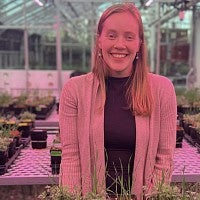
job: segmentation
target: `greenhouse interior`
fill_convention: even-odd
[[[130,1],[106,0],[0,0],[0,7],[0,200],[23,200],[50,199],[54,200],[63,199],[83,199],[79,197],[60,195],[59,181],[60,165],[62,157],[62,149],[60,141],[59,110],[61,93],[64,86],[72,77],[90,73],[93,65],[92,57],[97,33],[96,29],[100,17],[105,10],[112,5],[120,3],[131,2],[139,9],[142,19],[148,58],[147,62],[151,72],[168,78],[175,88],[177,105],[176,136],[176,146],[173,160],[174,164],[171,183],[169,188],[164,188],[159,197],[150,199],[200,200],[200,62],[200,0],[134,0]],[[85,198],[86,199],[104,199],[96,196]],[[132,199],[132,197],[115,198],[116,199]]]

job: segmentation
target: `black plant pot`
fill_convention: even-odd
[[[60,166],[61,160],[62,150],[60,149],[51,149],[50,152],[51,158],[51,162],[52,174],[59,174],[60,170]]]
[[[200,144],[196,143],[197,151],[199,154],[200,152]]]
[[[177,105],[177,113],[183,113],[182,105]]]
[[[59,174],[60,172],[60,164],[51,164],[52,174]]]
[[[10,158],[15,154],[16,150],[16,141],[14,138],[13,141],[11,141],[8,147],[8,158]]]
[[[196,135],[197,133],[196,137],[197,139],[196,138],[196,142],[200,147],[200,134],[199,130],[196,130]]]
[[[18,115],[26,110],[26,107],[20,107],[16,106],[14,107],[13,108],[14,112],[17,117]]]
[[[58,114],[59,112],[59,102],[57,102],[56,105],[56,110]]]
[[[55,149],[51,150],[53,149],[50,150],[51,160],[51,164],[60,164],[61,162],[62,149],[61,151],[60,149],[58,150],[59,149],[53,150]]]
[[[194,110],[192,106],[184,105],[186,106],[182,106],[182,113],[185,114],[194,114]]]
[[[192,139],[194,144],[197,142],[198,138],[198,133],[195,127],[190,127],[190,135]]]
[[[43,140],[45,141],[31,141],[32,147],[34,149],[42,149],[47,148],[47,140]]]
[[[190,130],[189,130],[191,125],[193,125],[184,121],[182,122],[183,128],[186,134],[190,135]]]
[[[13,110],[12,105],[8,105],[10,106],[0,106],[0,113],[4,113],[8,114],[9,113],[13,113]]]
[[[176,148],[182,148],[182,143],[184,135],[184,130],[182,128],[178,128],[180,129],[177,129],[176,134]]]
[[[19,147],[21,144],[21,139],[20,141],[21,137],[22,136],[17,136],[13,138],[16,142],[16,147]]]
[[[0,151],[0,165],[5,165],[5,164],[8,160],[8,150],[4,150],[6,151]]]
[[[22,132],[21,133],[21,137],[24,138],[28,138],[30,135],[31,125],[28,123],[19,123],[18,127],[18,131]]]
[[[49,110],[49,106],[43,106],[45,107],[41,107],[35,110],[35,114],[38,115],[46,115],[47,114]]]
[[[37,129],[33,129],[31,132],[31,140],[34,141],[43,141],[47,139],[47,130]]]

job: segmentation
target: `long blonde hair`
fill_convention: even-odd
[[[131,13],[138,23],[139,27],[139,37],[141,41],[140,50],[139,48],[138,54],[139,58],[133,61],[133,68],[132,72],[130,76],[130,85],[127,90],[126,94],[128,106],[133,112],[133,114],[138,115],[147,116],[151,115],[153,103],[152,96],[148,79],[148,73],[147,60],[146,49],[144,39],[144,34],[142,20],[140,14],[138,10],[133,3],[124,3],[120,4],[116,4],[108,8],[102,15],[99,21],[97,28],[97,32],[96,45],[93,54],[93,63],[92,70],[99,80],[103,99],[103,106],[106,98],[106,93],[105,78],[109,75],[108,68],[104,61],[102,56],[99,55],[101,51],[98,45],[98,37],[101,35],[105,20],[110,16],[115,13],[120,13],[127,12]]]

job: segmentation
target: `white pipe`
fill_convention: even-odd
[[[151,5],[152,4],[154,0],[149,0],[145,3],[145,7],[146,5],[147,7]]]
[[[43,6],[45,5],[39,0],[33,0],[36,4],[42,7]]]

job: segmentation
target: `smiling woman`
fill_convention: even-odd
[[[66,83],[62,91],[60,100],[59,115],[60,130],[62,149],[62,155],[60,179],[60,185],[67,186],[70,191],[75,192],[79,192],[84,196],[90,193],[119,197],[126,199],[131,199],[135,195],[138,200],[142,200],[146,194],[151,193],[152,189],[161,181],[169,183],[171,179],[173,161],[173,157],[176,141],[176,98],[173,85],[170,80],[162,76],[152,74],[148,72],[143,26],[140,14],[138,10],[133,3],[123,3],[114,5],[105,10],[98,22],[96,44],[93,56],[93,67],[92,72],[85,75],[72,78]]]
[[[105,62],[109,69],[109,75],[115,77],[126,77],[130,76],[131,72],[132,72],[133,68],[132,64],[140,47],[139,28],[137,21],[130,13],[117,13],[110,16],[104,23],[104,27],[99,37],[99,44],[98,44]]]

